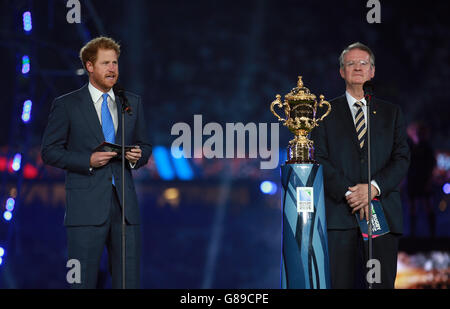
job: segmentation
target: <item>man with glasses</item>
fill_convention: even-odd
[[[371,50],[365,45],[358,42],[350,45],[344,49],[339,58],[340,64],[340,74],[346,85],[346,91],[344,95],[330,101],[333,111],[312,133],[315,150],[315,158],[324,168],[325,199],[332,288],[349,288],[362,287],[365,281],[367,268],[362,274],[367,258],[367,242],[363,241],[355,214],[368,220],[367,143],[367,103],[364,97],[363,84],[375,76],[375,58]],[[373,97],[370,109],[371,139],[371,197],[380,199],[391,232],[373,240],[373,259],[377,259],[381,266],[381,282],[372,284],[374,288],[394,288],[396,273],[398,244],[402,229],[402,208],[398,186],[407,172],[410,157],[402,112],[397,105]]]

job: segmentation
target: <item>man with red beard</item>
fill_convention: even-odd
[[[139,96],[126,92],[132,114],[126,114],[123,125],[121,117],[122,103],[113,90],[119,76],[118,62],[120,47],[114,40],[104,37],[98,37],[87,43],[80,51],[80,58],[89,77],[89,83],[80,89],[55,99],[52,105],[47,126],[43,135],[42,148],[42,158],[45,163],[66,170],[66,210],[64,222],[67,232],[68,260],[78,259],[81,267],[80,278],[71,284],[71,288],[96,288],[100,261],[105,245],[108,251],[110,271],[112,276],[112,288],[122,287],[122,268],[121,225],[122,177],[120,156],[113,152],[94,152],[98,145],[105,141],[117,144],[122,144],[121,128],[125,124],[125,144],[137,146],[126,153],[125,187],[126,205],[126,288],[139,288],[141,243],[140,230],[140,213],[131,171],[145,165],[151,154],[151,145],[148,139],[142,102]]]

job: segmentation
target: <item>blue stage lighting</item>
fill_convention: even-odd
[[[5,211],[3,215],[3,216],[6,221],[10,221],[12,218],[12,213],[9,211]]]
[[[262,193],[266,194],[270,194],[272,195],[276,193],[277,191],[277,186],[274,182],[270,181],[263,181],[260,185],[260,189]]]
[[[2,265],[3,261],[1,257],[0,258],[0,267]]]
[[[283,148],[281,150],[280,148],[279,155],[279,165],[281,165],[285,164],[285,163],[287,159],[287,149]]]
[[[4,247],[0,247],[0,258],[4,256],[5,252],[6,251],[2,248]]]
[[[29,56],[25,55],[22,58],[22,74],[26,74],[30,72],[30,60]]]
[[[20,153],[17,153],[14,157],[12,165],[12,168],[16,173],[19,169],[20,171],[21,165],[21,161],[22,157]]]
[[[175,174],[171,165],[171,163],[169,157],[169,153],[165,147],[159,146],[157,146],[153,148],[153,155],[156,167],[161,178],[165,180],[171,180],[175,178]]]
[[[171,151],[172,153],[172,161],[174,165],[176,174],[181,180],[192,180],[194,176],[193,172],[190,165],[188,161],[184,156],[182,152],[182,150],[173,148]]]
[[[6,210],[12,212],[14,210],[15,202],[14,198],[8,198],[6,202]]]
[[[23,25],[24,31],[28,32],[32,30],[32,22],[31,13],[28,11],[23,14]]]
[[[31,117],[32,103],[32,101],[30,100],[28,100],[24,102],[22,115],[22,119],[24,123],[28,123]]]
[[[450,183],[445,183],[443,186],[443,191],[445,194],[449,194],[450,192]]]

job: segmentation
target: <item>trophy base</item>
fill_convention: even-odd
[[[281,269],[281,289],[331,289],[328,240],[323,178],[323,167],[319,165],[283,165],[281,169],[281,177],[282,191],[281,198],[282,214]]]
[[[319,164],[316,160],[312,159],[308,159],[294,158],[287,159],[289,160],[285,161],[285,164]]]
[[[286,164],[318,164],[318,162],[311,158],[311,153],[313,148],[312,146],[312,142],[308,140],[300,142],[293,141],[287,148],[287,159]]]

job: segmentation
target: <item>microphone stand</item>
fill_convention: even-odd
[[[121,139],[122,145],[121,153],[122,161],[122,167],[121,165],[122,173],[122,289],[126,289],[126,233],[125,210],[125,113],[126,107],[124,103],[124,98],[121,98],[122,104],[122,141]]]
[[[126,235],[125,206],[125,112],[131,115],[132,114],[131,107],[129,106],[127,98],[123,89],[120,85],[116,84],[114,90],[117,95],[121,100],[122,111],[121,115],[122,119],[122,129],[121,151],[122,167],[121,165],[122,173],[122,228],[122,289],[126,289]]]
[[[370,112],[371,94],[365,95],[367,107],[367,155],[368,177],[368,192],[369,210],[368,233],[368,261],[372,260],[372,253],[373,255],[372,248],[372,215],[371,192],[371,155],[370,124]],[[372,289],[372,284],[370,280],[368,287],[370,289]],[[367,263],[366,266],[367,268]]]
[[[125,91],[121,85],[115,84],[113,88],[115,94],[119,97],[122,104],[122,166],[122,289],[126,289],[126,272],[125,268],[126,262],[126,233],[125,210],[125,111],[130,115],[132,115],[131,107],[128,103],[128,99],[125,95]]]

